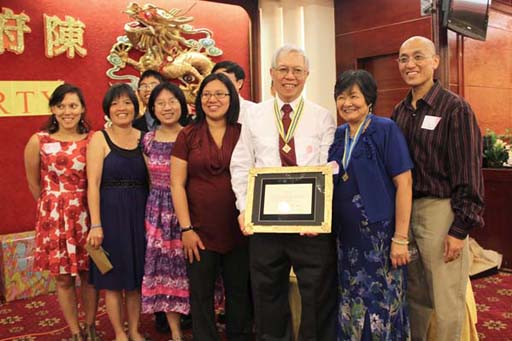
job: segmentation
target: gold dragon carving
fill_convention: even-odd
[[[135,89],[138,78],[132,75],[120,75],[116,73],[129,65],[141,73],[149,69],[158,71],[167,79],[176,81],[184,92],[188,103],[194,103],[199,86],[204,77],[210,73],[214,65],[210,57],[222,56],[223,51],[214,45],[213,34],[209,29],[203,28],[196,29],[190,24],[195,18],[191,16],[185,16],[195,4],[185,11],[178,9],[167,10],[148,3],[142,6],[132,1],[124,11],[133,21],[124,24],[125,35],[118,37],[107,59],[113,66],[106,73],[111,79],[122,80],[129,80]],[[199,35],[203,37],[197,39],[192,38]]]

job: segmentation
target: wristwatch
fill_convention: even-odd
[[[194,228],[191,224],[190,226],[182,228],[181,227],[181,232],[183,233],[189,231],[194,230]]]

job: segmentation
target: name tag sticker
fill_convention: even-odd
[[[332,161],[328,162],[328,166],[329,165],[332,167],[333,171],[333,175],[335,175],[339,174],[339,166],[337,162],[335,161]]]
[[[426,115],[423,122],[421,127],[422,129],[433,130],[435,129],[441,119],[441,117],[436,116]]]
[[[43,149],[46,153],[51,154],[60,151],[61,147],[59,143],[57,142],[51,142],[53,143],[48,143],[44,144]]]

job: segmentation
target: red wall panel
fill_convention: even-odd
[[[117,37],[124,35],[123,25],[131,20],[123,11],[127,5],[128,1],[114,0],[107,1],[97,0],[82,1],[78,0],[47,0],[43,1],[21,0],[14,1],[0,0],[0,7],[10,8],[16,13],[24,12],[31,18],[28,24],[32,32],[25,34],[25,50],[23,54],[17,55],[7,51],[0,55],[0,80],[62,80],[78,85],[84,92],[88,108],[88,116],[95,129],[100,129],[104,121],[100,103],[111,81],[105,73],[111,66],[106,58]],[[2,172],[0,179],[0,233],[18,232],[32,229],[35,215],[35,204],[28,191],[25,179],[23,163],[23,149],[29,137],[46,121],[47,117],[0,117],[0,168]],[[174,8],[188,9],[196,2],[188,14],[196,19],[190,24],[197,28],[204,27],[213,31],[217,47],[223,50],[225,54],[213,60],[231,59],[238,62],[249,74],[250,70],[250,40],[251,22],[246,11],[241,7],[204,1],[175,0],[171,2],[163,0],[154,0],[150,3],[169,9]],[[84,37],[84,46],[87,50],[87,55],[84,59],[76,55],[74,59],[68,59],[64,54],[50,59],[45,56],[44,43],[43,14],[56,15],[62,19],[68,15],[80,20],[86,25]],[[243,90],[244,97],[250,97],[251,87],[250,76]],[[131,69],[125,73],[137,75],[137,71]]]

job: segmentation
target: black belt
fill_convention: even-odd
[[[147,183],[145,181],[131,180],[127,180],[123,179],[121,180],[108,180],[104,181],[101,183],[101,187],[121,187],[125,188],[142,187],[147,187]]]
[[[418,199],[430,196],[430,195],[419,192],[414,191],[413,194],[413,199]]]

